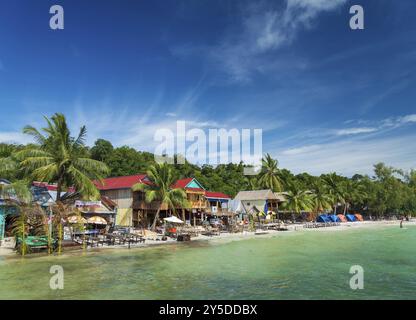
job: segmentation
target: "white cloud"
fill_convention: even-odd
[[[416,122],[416,114],[411,114],[400,118],[399,121],[402,123],[412,123]]]
[[[416,151],[416,144],[413,143],[416,139],[416,135],[409,135],[405,136],[377,139],[355,140],[349,140],[309,146],[305,146],[297,148],[298,152],[279,151],[273,154],[279,159],[280,166],[291,170],[296,173],[307,172],[317,175],[333,171],[350,176],[356,173],[367,174],[371,174],[373,170],[373,165],[379,162],[385,162],[386,164],[407,170],[411,168],[416,168],[416,163],[415,159]]]
[[[319,150],[320,148],[321,150],[321,146],[317,145],[311,145],[307,146],[304,146],[296,148],[293,148],[282,151],[282,154],[285,155],[290,156],[303,154]]]
[[[176,117],[177,116],[176,113],[170,112],[166,113],[166,116],[171,117]]]
[[[336,131],[336,135],[340,136],[349,135],[353,135],[365,133],[370,133],[374,132],[378,130],[377,128],[366,127],[363,127],[359,128],[353,128],[341,129]]]
[[[32,141],[30,136],[24,134],[19,132],[0,132],[0,142],[7,143],[25,144]]]
[[[240,30],[235,30],[229,35],[217,46],[211,50],[211,57],[218,64],[223,67],[232,80],[239,82],[245,82],[250,81],[253,73],[270,69],[270,64],[266,62],[269,68],[263,68],[264,63],[262,55],[273,50],[276,50],[283,46],[288,44],[295,39],[300,29],[305,28],[309,28],[316,19],[320,13],[333,10],[344,4],[347,0],[287,0],[285,7],[281,8],[271,7],[264,4],[249,5],[243,12],[243,16],[242,25]],[[191,52],[188,47],[187,52]]]

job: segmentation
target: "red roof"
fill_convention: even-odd
[[[42,182],[34,181],[32,186],[45,188],[49,191],[57,191],[57,184],[49,184],[45,182]],[[75,192],[75,188],[74,187],[70,187],[66,190],[62,190],[62,192],[66,192],[64,191],[71,192]]]
[[[103,179],[103,183],[96,181],[95,184],[99,190],[107,190],[124,189],[128,189],[130,188],[137,183],[147,183],[146,179],[145,181],[146,175],[144,174],[139,174],[137,175],[115,177]]]
[[[193,179],[194,178],[183,178],[185,179],[180,179],[175,182],[172,186],[172,188],[180,188],[184,189]]]
[[[206,198],[221,198],[228,199],[232,198],[230,196],[220,192],[216,192],[206,191],[205,194]]]

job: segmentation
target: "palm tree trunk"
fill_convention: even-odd
[[[25,254],[26,249],[25,236],[25,224],[23,219],[22,224],[22,240],[21,255],[24,256]]]
[[[155,215],[155,217],[153,223],[151,227],[152,230],[155,230],[157,221],[158,220],[161,209],[161,207],[160,205]]]
[[[62,223],[59,224],[58,235],[58,255],[61,255],[62,249]]]
[[[60,178],[57,183],[57,191],[56,202],[60,202],[61,198],[62,185],[60,181]]]

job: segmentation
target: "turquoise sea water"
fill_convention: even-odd
[[[282,232],[273,237],[249,239],[240,241],[226,241],[181,243],[159,247],[114,250],[110,249],[84,254],[78,253],[57,257],[0,258],[0,299],[236,299],[416,299],[416,226],[403,229],[395,227],[359,229],[336,232],[332,231],[321,231]],[[51,265],[61,265],[64,269],[64,290],[50,290],[49,285],[49,269]],[[351,290],[349,286],[350,276],[349,271],[352,264],[364,267],[364,290]]]

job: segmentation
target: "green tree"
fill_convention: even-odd
[[[153,154],[146,152],[141,152],[137,151],[133,148],[126,146],[122,146],[114,149],[110,156],[106,160],[106,164],[110,167],[110,176],[120,176],[133,175],[146,172],[149,167],[155,163]]]
[[[101,161],[106,163],[110,158],[111,157],[113,152],[114,152],[114,148],[112,144],[108,141],[103,139],[98,139],[97,141],[96,139],[94,146],[90,149],[91,154],[91,158],[95,160]]]
[[[343,181],[341,190],[342,194],[342,197],[344,201],[344,216],[348,211],[349,209],[352,204],[358,204],[362,203],[364,199],[366,199],[367,194],[366,193],[364,185],[363,185],[357,181],[349,180],[345,180],[347,181]]]
[[[331,208],[333,203],[333,199],[329,191],[327,186],[324,182],[323,180],[318,178],[312,185],[311,191],[312,191],[311,197],[313,210],[317,213],[323,212],[324,210],[329,209]]]
[[[342,188],[342,181],[344,181],[344,178],[340,176],[335,173],[331,173],[329,174],[325,174],[321,176],[322,179],[327,186],[332,199],[333,200],[334,214],[336,214],[337,208],[339,204],[343,204],[345,203],[344,196],[344,192]]]
[[[286,201],[284,205],[284,209],[291,211],[292,213],[299,214],[303,211],[311,211],[313,208],[313,201],[311,192],[306,190],[300,189],[298,184],[292,184],[288,186],[285,195]],[[295,216],[292,215],[293,221]]]
[[[282,192],[282,184],[279,175],[280,171],[278,167],[278,161],[272,158],[270,154],[266,154],[262,160],[262,168],[259,175],[259,182],[265,187],[270,189],[275,192]]]
[[[76,138],[71,137],[64,115],[57,113],[50,118],[44,117],[48,125],[41,130],[45,133],[43,134],[37,129],[31,126],[25,126],[23,132],[34,137],[37,145],[29,146],[16,154],[17,159],[19,159],[21,167],[25,169],[33,178],[41,181],[57,183],[57,201],[61,200],[61,193],[65,187],[69,187],[74,186],[79,193],[87,197],[94,198],[99,197],[99,193],[92,180],[101,180],[108,172],[108,167],[103,163],[99,161],[83,157],[85,153],[85,148],[84,144],[87,131],[85,125],[81,128]]]

